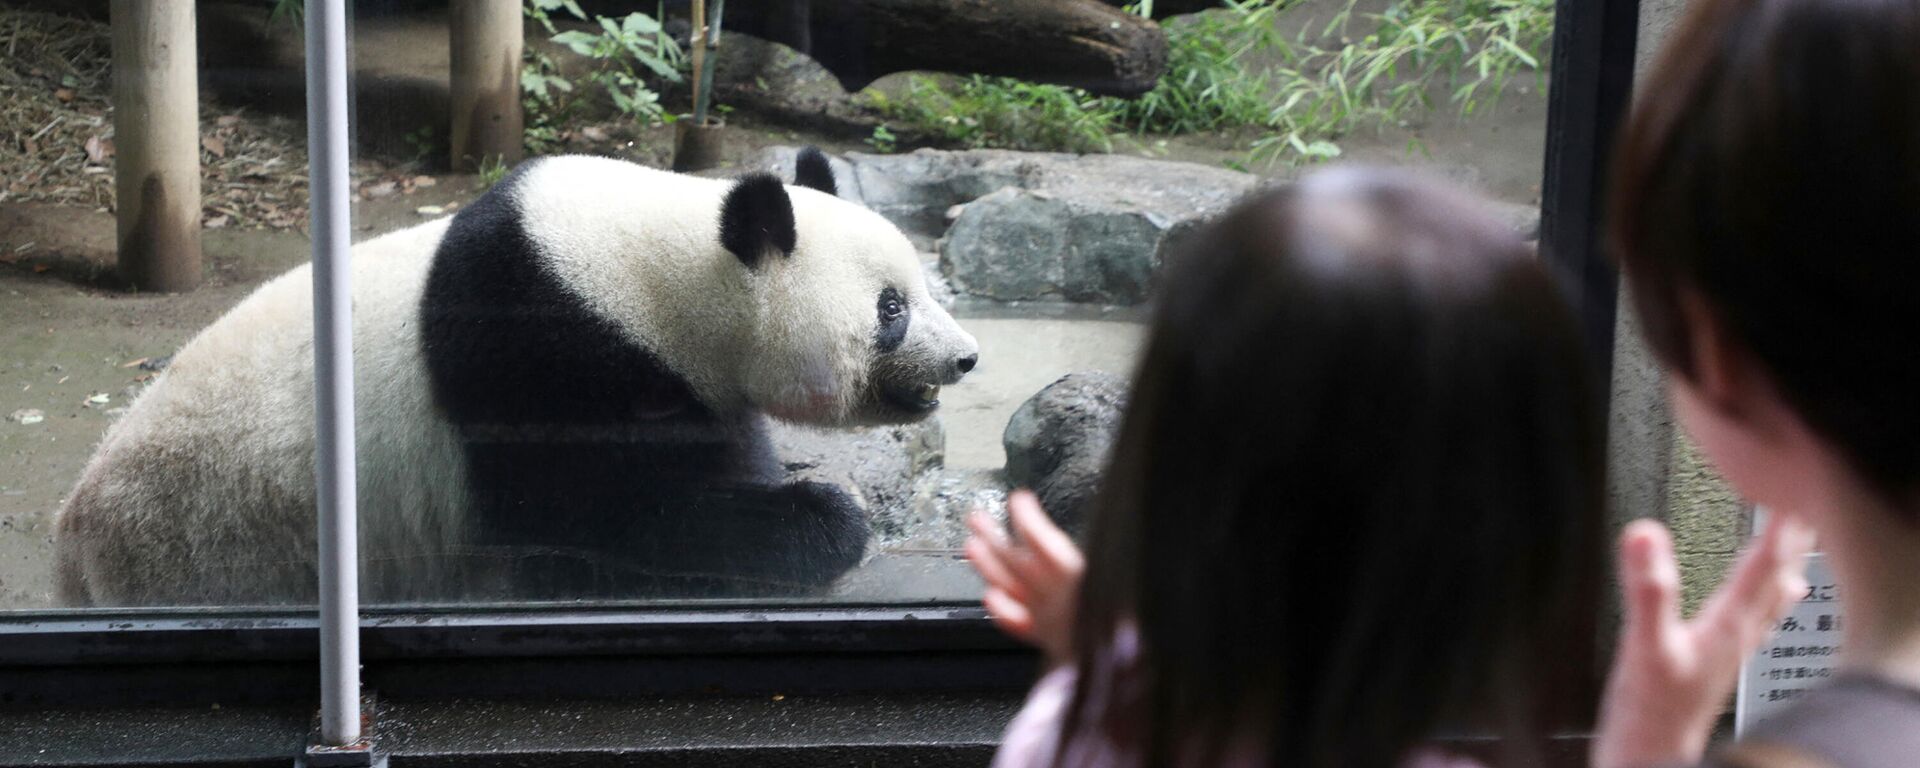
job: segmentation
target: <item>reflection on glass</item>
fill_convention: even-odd
[[[862,3],[729,4],[700,39],[685,18],[653,19],[654,7],[531,0],[514,12],[476,1],[451,18],[440,3],[364,3],[354,21],[355,313],[363,590],[371,603],[737,596],[858,601],[972,600],[980,587],[957,554],[968,510],[998,507],[1010,485],[1032,485],[1069,529],[1082,523],[1116,422],[1156,274],[1196,225],[1251,189],[1323,162],[1412,165],[1446,175],[1507,203],[1518,228],[1536,222],[1552,3],[1401,0],[1154,4],[1152,19],[1094,0],[1072,0],[1018,25],[1045,57],[984,46],[985,23],[928,0],[924,12],[953,14],[941,44],[902,51]],[[116,262],[116,146],[109,25],[83,8],[0,8],[1,83],[10,106],[0,118],[0,407],[0,606],[301,603],[313,599],[311,324],[299,31],[285,2],[199,8],[202,284],[184,294],[129,291]],[[1088,46],[1067,33],[1090,18],[1110,36]],[[489,44],[504,34],[524,50],[503,60]]]

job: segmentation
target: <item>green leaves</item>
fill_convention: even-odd
[[[551,41],[568,47],[575,53],[583,56],[596,57],[600,47],[600,40],[598,36],[575,30],[572,30],[552,36]]]
[[[652,124],[670,120],[661,105],[659,95],[650,85],[649,78],[680,83],[684,55],[654,17],[637,12],[621,17],[589,17],[574,0],[527,0],[525,15],[541,24],[550,35],[550,41],[594,62],[593,68],[580,79],[599,86],[618,112]],[[520,79],[529,119],[526,138],[529,149],[537,153],[551,148],[561,134],[560,128],[579,108],[573,81],[561,74],[559,64],[543,53],[529,49]],[[552,19],[561,11],[579,21],[592,21],[599,31],[576,29],[559,31]]]
[[[1553,24],[1554,0],[1390,0],[1379,13],[1358,13],[1355,0],[1339,5],[1329,20],[1288,39],[1277,31],[1276,18],[1301,0],[1223,0],[1222,9],[1168,23],[1169,71],[1152,91],[1134,100],[1095,97],[1075,89],[987,77],[939,80],[917,76],[899,99],[873,96],[871,106],[901,126],[963,146],[1082,151],[1109,151],[1115,133],[1168,134],[1246,130],[1260,133],[1249,144],[1249,162],[1312,163],[1340,157],[1339,137],[1366,125],[1404,125],[1444,98],[1469,115],[1500,94],[1513,74],[1538,70]]]

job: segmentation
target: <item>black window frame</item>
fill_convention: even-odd
[[[931,601],[898,603],[588,603],[362,608],[363,687],[390,696],[614,696],[776,692],[1025,691],[1039,668],[1036,654],[996,631],[978,604]],[[214,702],[305,701],[317,696],[318,621],[313,608],[174,608],[166,609],[74,609],[0,613],[0,707],[203,705]],[[1555,18],[1540,232],[1542,255],[1570,285],[1600,374],[1610,372],[1618,278],[1599,245],[1603,182],[1615,130],[1625,113],[1634,72],[1639,0],[1558,0]],[[1604,665],[1595,654],[1595,680]]]

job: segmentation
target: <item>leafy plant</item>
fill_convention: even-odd
[[[865,140],[866,144],[881,154],[890,154],[897,149],[897,137],[889,128],[887,124],[883,123],[875,126],[870,137]]]
[[[403,139],[414,151],[414,158],[417,162],[437,153],[439,149],[439,144],[435,136],[435,131],[431,125],[423,125],[418,128],[404,135]]]
[[[1202,14],[1168,27],[1169,70],[1152,91],[1134,100],[1111,99],[1118,119],[1127,127],[1139,133],[1191,133],[1264,124],[1271,110],[1269,75],[1250,66],[1251,54],[1277,46],[1281,42],[1270,37],[1273,17],[1281,4],[1272,2],[1229,2],[1226,14]]]
[[[1543,85],[1540,64],[1553,25],[1553,0],[1403,0],[1355,21],[1355,0],[1350,0],[1321,31],[1322,37],[1342,40],[1340,46],[1322,49],[1299,41],[1279,42],[1290,47],[1288,64],[1276,70],[1275,107],[1267,123],[1274,133],[1254,142],[1252,157],[1257,160],[1315,161],[1339,154],[1332,140],[1352,129],[1369,124],[1403,124],[1437,107],[1432,94],[1441,89],[1462,114],[1470,114],[1500,97],[1516,72],[1533,71],[1537,85]],[[1351,34],[1356,22],[1373,30],[1355,39]]]
[[[1309,163],[1339,157],[1339,137],[1365,126],[1404,124],[1437,107],[1435,92],[1469,115],[1496,101],[1516,75],[1531,71],[1540,85],[1540,63],[1553,26],[1553,0],[1396,0],[1380,13],[1356,14],[1356,0],[1348,0],[1311,41],[1305,31],[1290,40],[1275,31],[1275,17],[1299,0],[1224,0],[1222,10],[1168,25],[1169,69],[1153,90],[1134,100],[1094,97],[1075,89],[1026,83],[1011,79],[974,77],[947,88],[928,78],[916,78],[901,99],[874,101],[884,115],[916,131],[962,145],[1034,149],[1106,150],[1117,131],[1160,135],[1250,129],[1261,134],[1250,142],[1248,162]],[[1151,13],[1149,4],[1128,6],[1135,13]]]
[[[575,0],[527,0],[525,15],[537,23],[550,35],[549,39],[592,61],[594,67],[579,79],[602,89],[618,112],[649,124],[671,121],[650,81],[680,82],[685,56],[655,17],[636,12],[619,19],[603,16],[588,17]],[[527,115],[526,144],[535,154],[548,151],[558,144],[562,126],[576,116],[582,105],[574,80],[565,75],[559,63],[548,55],[529,48],[521,76],[523,102]],[[569,18],[596,23],[599,31],[559,30],[554,20]]]
[[[509,169],[503,158],[497,155],[490,155],[482,159],[478,169],[479,179],[484,189],[489,189],[503,179]]]
[[[879,111],[951,143],[973,148],[994,147],[1029,150],[1110,151],[1112,136],[1118,129],[1114,111],[1106,101],[1076,89],[1029,83],[1010,78],[973,76],[961,80],[950,88],[927,76],[911,77],[906,95],[897,100],[876,94],[870,103]]]

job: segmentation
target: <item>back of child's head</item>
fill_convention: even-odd
[[[1857,474],[1915,523],[1920,518],[1920,357],[1914,346],[1920,308],[1913,294],[1920,281],[1920,0],[1704,0],[1694,4],[1646,79],[1645,95],[1625,130],[1614,177],[1611,234],[1651,350],[1679,375],[1693,377],[1696,352],[1683,296],[1695,295],[1734,346],[1751,353],[1781,395],[1815,432],[1838,448]]]
[[[1552,681],[1591,674],[1595,578],[1603,539],[1601,432],[1575,322],[1531,250],[1512,228],[1453,190],[1396,173],[1337,169],[1248,199],[1210,226],[1168,263],[1132,398],[1089,532],[1089,566],[1075,645],[1082,661],[1113,657],[1111,644],[1129,623],[1138,627],[1142,667],[1138,700],[1090,713],[1087,667],[1068,723],[1094,720],[1136,731],[1153,763],[1213,763],[1231,742],[1291,766],[1390,766],[1448,722],[1502,727],[1552,701]]]

